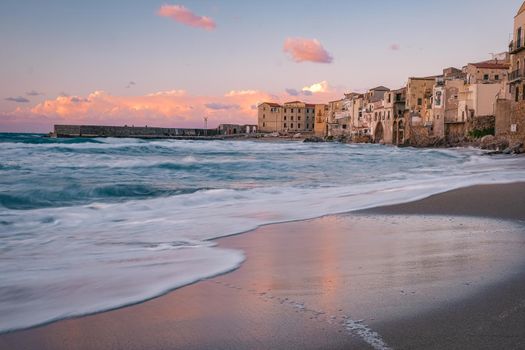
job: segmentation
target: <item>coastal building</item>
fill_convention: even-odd
[[[383,141],[384,131],[384,127],[381,121],[385,114],[384,101],[385,95],[391,90],[384,86],[378,86],[367,91],[363,97],[359,127],[359,134],[363,136],[369,136],[370,141],[377,142]]]
[[[315,104],[315,111],[314,132],[315,136],[320,137],[326,137],[328,132],[328,105],[326,104]]]
[[[268,102],[263,102],[258,107],[258,125],[259,131],[264,132],[276,132],[283,131],[282,127],[283,125],[283,108],[280,104]]]
[[[283,108],[282,131],[296,133],[310,133],[314,131],[315,117],[315,104],[307,104],[303,102],[299,101],[291,101],[283,104]]]
[[[311,133],[314,131],[315,117],[315,104],[309,104],[299,101],[286,102],[282,105],[275,103],[266,102],[262,103],[258,106],[258,129],[262,132],[272,132]]]
[[[246,125],[232,124],[220,124],[218,127],[219,134],[224,135],[248,134],[252,134],[257,132],[259,126],[255,125],[250,125],[244,124]]]
[[[465,129],[464,125],[465,121],[458,118],[459,99],[459,94],[465,84],[463,77],[459,76],[448,76],[444,71],[443,77],[437,79],[433,89],[432,108],[432,135],[442,138],[449,137],[461,137],[465,134]]]
[[[519,9],[514,19],[513,39],[509,45],[510,61],[510,66],[508,78],[508,93],[500,93],[496,105],[496,135],[506,137],[512,142],[525,142],[525,1]],[[501,95],[506,95],[502,99]],[[510,99],[506,98],[510,95]]]
[[[421,112],[423,108],[425,99],[432,95],[433,88],[435,81],[438,76],[431,76],[429,77],[409,77],[406,87],[406,103],[405,107],[408,112],[413,115],[421,116]]]
[[[466,76],[466,83],[470,84],[487,83],[498,83],[502,81],[506,81],[510,65],[508,61],[500,61],[497,59],[493,60],[476,63],[469,63],[463,70]]]
[[[341,100],[336,100],[328,102],[327,128],[327,136],[331,136],[336,137],[342,136],[343,133],[342,124],[339,123],[336,117],[343,111],[343,107],[344,99],[339,99]]]
[[[384,107],[385,117],[382,121],[382,126],[384,131],[383,136],[383,142],[387,144],[394,144],[396,145],[404,143],[404,128],[403,117],[406,101],[406,88],[401,88],[396,90],[392,90],[384,94]],[[375,135],[376,140],[379,135]],[[376,133],[378,129],[376,126]]]

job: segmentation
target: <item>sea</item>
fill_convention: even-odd
[[[142,140],[138,139],[92,138],[51,139],[39,134],[0,134],[0,333],[34,326],[60,319],[108,310],[144,301],[191,283],[236,269],[246,258],[243,252],[217,247],[215,238],[247,232],[263,225],[307,219],[384,205],[412,201],[450,190],[471,185],[525,181],[525,157],[489,156],[476,149],[420,149],[356,144],[249,141]]]

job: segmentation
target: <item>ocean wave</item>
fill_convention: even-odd
[[[310,218],[420,199],[444,191],[475,184],[525,181],[525,158],[489,158],[474,150],[422,150],[364,145],[240,142],[227,141],[213,142],[161,140],[98,139],[64,145],[60,140],[47,143],[18,142],[10,136],[0,149],[0,250],[2,254],[0,300],[0,331],[27,327],[62,318],[109,309],[138,302],[195,281],[234,269],[244,260],[243,252],[219,249],[210,239],[248,231],[263,225]]]

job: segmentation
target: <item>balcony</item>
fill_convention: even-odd
[[[518,70],[520,69],[513,71],[510,73],[509,74],[509,78],[508,78],[510,83],[521,80],[525,77],[525,72],[522,70]]]
[[[525,44],[524,46],[520,39],[520,41],[517,42],[519,43],[513,44],[515,43],[511,41],[509,45],[509,53],[512,54],[516,54],[525,49]]]
[[[340,119],[349,118],[351,117],[351,113],[348,111],[343,111],[341,112],[335,112],[335,118],[336,120]]]

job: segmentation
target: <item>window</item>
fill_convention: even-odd
[[[301,116],[298,116],[297,119],[299,122],[301,120]]]
[[[287,123],[284,123],[284,128],[287,128]]]
[[[287,116],[284,116],[284,121],[288,120],[287,119]]]
[[[422,105],[422,98],[418,98],[417,101],[417,105],[420,106]]]
[[[294,109],[293,108],[290,109],[292,114],[293,112],[294,114]]]
[[[499,75],[495,75],[494,80],[498,81],[499,79]]]
[[[518,102],[519,100],[519,86],[516,86],[515,95],[515,101]]]
[[[263,119],[265,119],[265,114],[263,114]]]
[[[484,74],[483,79],[483,80],[488,81],[489,79],[489,75],[488,74]]]
[[[263,127],[265,127],[265,123],[263,121]]]
[[[301,113],[301,109],[299,107],[297,111],[299,113]]]
[[[291,121],[295,120],[294,119],[293,115],[292,117],[291,115]]]
[[[390,120],[390,111],[388,111],[387,115],[387,119]]]
[[[301,128],[301,124],[299,122],[297,126],[299,128]]]
[[[290,126],[290,128],[294,129],[293,128],[293,123],[291,123]]]
[[[517,31],[516,48],[521,48],[522,33],[522,29],[520,26]]]

